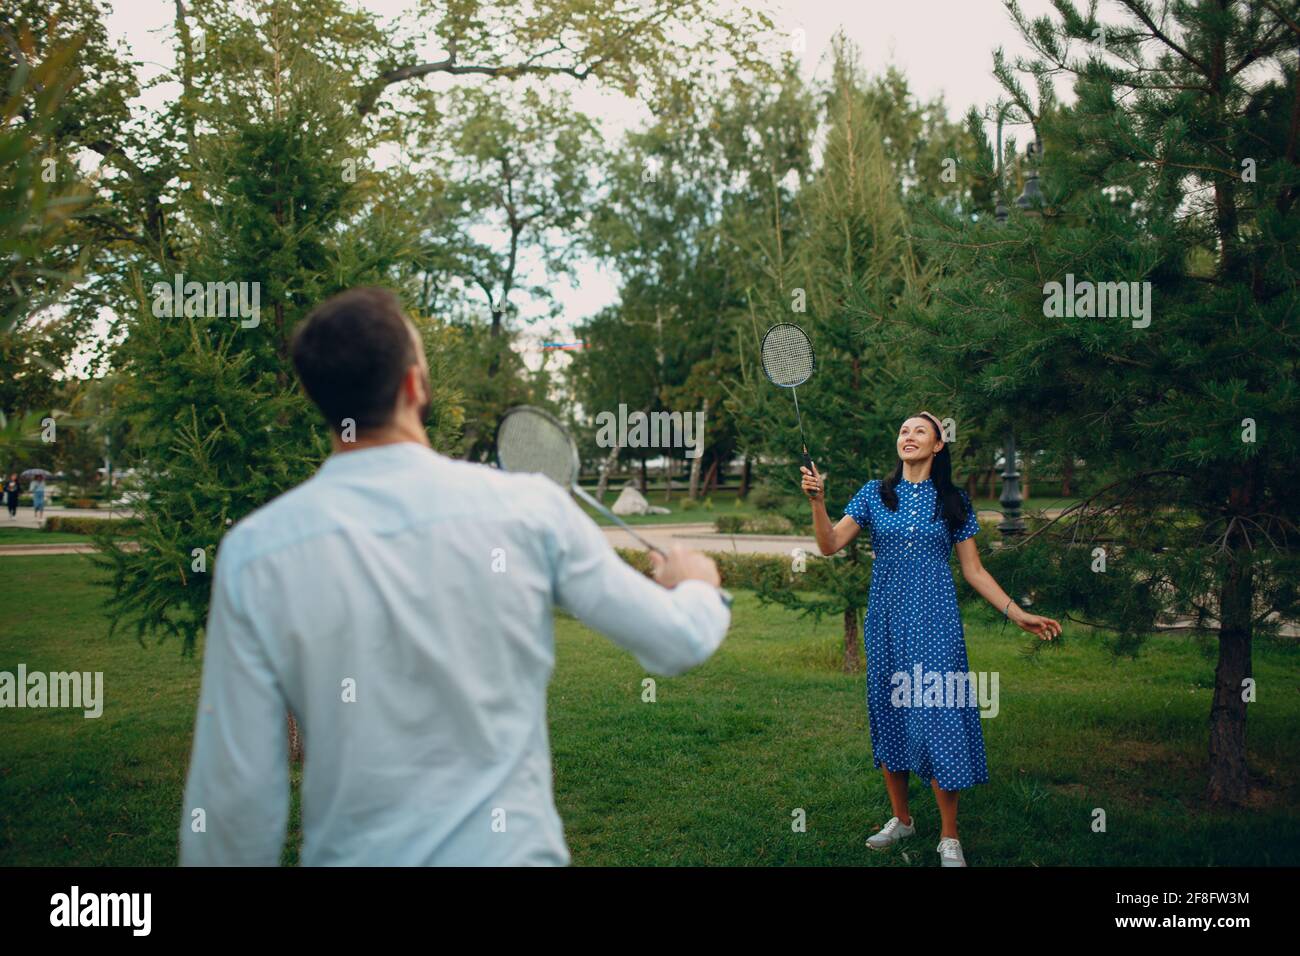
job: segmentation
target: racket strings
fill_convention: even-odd
[[[542,415],[526,409],[508,414],[500,424],[497,437],[497,458],[504,470],[512,472],[540,472],[566,489],[574,482],[574,451],[568,434],[561,426]]]
[[[794,325],[778,325],[769,330],[763,339],[761,359],[764,372],[773,383],[785,387],[795,387],[807,381],[814,369],[813,350],[807,336]]]

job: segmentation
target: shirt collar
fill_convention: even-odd
[[[402,441],[341,452],[332,452],[319,467],[319,474],[341,474],[374,469],[382,469],[438,455],[431,449],[415,441]]]

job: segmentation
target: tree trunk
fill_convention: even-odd
[[[1072,492],[1072,483],[1074,471],[1074,456],[1072,450],[1066,456],[1062,464],[1061,475],[1062,473],[1061,494],[1062,497],[1069,497]]]
[[[302,737],[299,727],[293,715],[290,712],[287,716],[289,743],[289,755],[291,765],[301,763],[304,755]]]
[[[601,466],[596,494],[596,500],[603,503],[608,486],[609,475],[617,463],[617,458],[621,447],[616,442],[608,452]]]
[[[671,503],[672,491],[672,478],[674,459],[671,454],[665,454],[664,477],[664,501],[665,505]]]
[[[717,489],[720,458],[715,457],[711,463],[710,467],[705,476],[703,483],[703,490],[705,494]]]
[[[1216,668],[1214,695],[1210,714],[1208,802],[1219,805],[1244,805],[1249,795],[1250,783],[1246,757],[1246,727],[1247,703],[1243,698],[1245,680],[1252,676],[1251,657],[1252,633],[1252,572],[1234,559],[1221,590],[1220,611],[1219,660]]]
[[[477,460],[474,458],[479,436],[479,431],[477,425],[471,425],[462,432],[463,451],[463,460],[470,461]]]
[[[1030,468],[1028,456],[1025,456],[1024,462],[1021,468],[1021,475],[1020,479],[1021,489],[1021,497],[1026,503],[1030,497],[1030,489],[1029,476]]]
[[[749,492],[751,479],[751,461],[749,457],[745,456],[743,462],[739,488],[737,497],[742,500],[746,498]]]
[[[696,436],[699,446],[700,454],[691,460],[689,487],[688,496],[693,500],[697,500],[699,496],[699,484],[700,470],[703,454],[703,429],[708,417],[709,401],[707,397],[703,400],[702,409],[700,434]]]
[[[858,617],[859,609],[855,607],[846,608],[843,615],[844,633],[844,655],[843,672],[848,673],[856,673],[859,669],[860,660],[858,630]]]
[[[644,497],[648,492],[648,483],[646,457],[643,453],[640,460],[639,483],[639,491]]]
[[[600,475],[597,494],[597,500],[603,502],[608,485],[609,474],[616,468],[619,454],[622,447],[616,441],[607,454]],[[651,406],[647,404],[640,409],[642,414],[647,414]],[[641,489],[644,494],[645,489],[644,482]]]

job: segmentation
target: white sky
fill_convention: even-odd
[[[991,74],[993,50],[1002,45],[1010,56],[1026,51],[1000,0],[772,0],[777,28],[787,31],[805,30],[806,49],[802,56],[806,76],[824,76],[831,37],[840,28],[858,46],[866,71],[876,74],[892,63],[907,76],[913,93],[925,101],[942,94],[953,119],[961,116],[973,105],[981,109],[997,99],[1000,89]],[[114,9],[107,23],[110,36],[125,39],[148,77],[173,63],[172,25],[175,9],[173,0],[113,0]],[[525,337],[535,343],[544,338],[571,338],[569,326],[617,299],[616,277],[592,261],[578,265],[576,285],[561,284],[554,290],[564,312],[563,326],[552,333],[538,327]],[[574,82],[574,105],[600,120],[611,141],[644,115],[632,101]],[[405,0],[372,0],[354,5],[386,17],[399,16],[413,5]],[[1050,10],[1049,0],[1021,0],[1026,15],[1035,16]],[[143,105],[154,106],[170,91],[159,87]],[[478,78],[438,78],[436,82],[492,82]],[[717,0],[720,5],[738,6],[735,0]],[[531,311],[521,298],[523,313]]]

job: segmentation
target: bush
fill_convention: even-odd
[[[784,505],[785,496],[770,485],[763,483],[757,485],[751,490],[747,501],[760,511],[776,511]]]
[[[796,533],[796,525],[787,517],[775,512],[751,517],[722,515],[716,518],[714,524],[717,533],[728,534],[755,534],[784,535]]]
[[[712,511],[714,507],[711,498],[700,499],[684,498],[681,503],[681,510],[688,511],[699,510]]]
[[[795,525],[789,518],[781,514],[770,513],[750,518],[745,521],[744,527],[745,533],[756,534],[769,534],[782,535],[795,533]]]
[[[47,518],[44,527],[44,531],[92,535],[106,531],[118,536],[132,534],[134,522],[129,519],[119,519],[56,515]]]
[[[794,560],[792,556],[719,552],[705,552],[717,563],[723,586],[732,589],[811,591],[827,592],[832,590],[832,562],[843,558],[826,558],[814,552],[806,553],[803,572],[793,571]],[[648,576],[652,570],[649,555],[645,550],[620,548],[616,551],[627,563]]]

